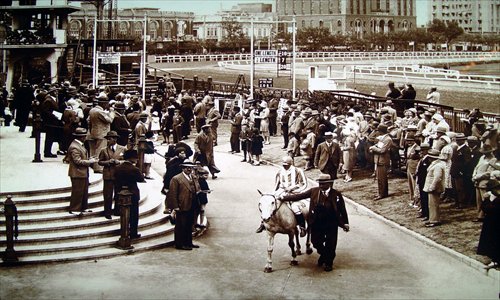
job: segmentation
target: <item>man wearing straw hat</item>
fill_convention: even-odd
[[[111,219],[112,211],[112,207],[113,199],[117,197],[116,189],[118,189],[114,186],[115,172],[115,167],[120,164],[123,159],[123,154],[127,147],[117,144],[117,140],[119,137],[118,133],[114,131],[109,131],[105,137],[107,141],[107,147],[100,152],[99,157],[99,165],[103,166],[103,180],[104,184],[103,188],[104,208],[104,215],[106,219]],[[116,208],[116,202],[115,205],[115,212],[118,212]]]
[[[84,144],[87,134],[87,130],[83,128],[77,128],[73,134],[75,138],[68,148],[68,157],[69,167],[68,174],[70,177],[72,185],[69,212],[71,214],[79,213],[79,216],[83,216],[83,212],[91,212],[87,210],[88,206],[89,167],[97,162],[96,158],[89,158],[87,151]]]
[[[319,186],[298,194],[294,194],[281,197],[282,201],[298,201],[304,199],[310,198],[310,204],[309,225],[311,228],[311,241],[320,256],[318,260],[318,267],[324,266],[324,270],[328,272],[333,270],[333,260],[335,259],[338,234],[338,227],[342,228],[345,232],[349,232],[349,225],[348,216],[342,194],[333,188],[333,184],[334,180],[327,174],[320,174],[317,180]]]

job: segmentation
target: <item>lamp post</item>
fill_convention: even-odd
[[[4,204],[4,210],[6,229],[6,242],[7,246],[3,257],[2,258],[5,264],[12,264],[18,262],[17,254],[14,248],[14,238],[17,239],[18,235],[18,217],[17,208],[15,204],[12,200],[12,196],[8,195],[6,200]]]
[[[144,157],[145,151],[147,147],[145,135],[141,135],[139,139],[138,140],[138,167],[141,172],[144,172],[144,168],[143,170],[144,164]]]
[[[134,248],[131,246],[130,231],[129,225],[130,221],[130,214],[131,198],[133,194],[129,191],[127,186],[123,186],[121,190],[118,195],[119,204],[120,206],[120,237],[117,242],[116,247],[123,250],[129,250]]]
[[[41,158],[40,147],[41,149],[41,138],[42,120],[40,116],[39,110],[39,106],[40,104],[37,99],[33,103],[33,127],[33,134],[35,138],[35,148],[34,159],[31,161],[34,163],[39,163],[44,161]]]

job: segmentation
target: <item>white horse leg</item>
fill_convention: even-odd
[[[309,225],[307,228],[306,245],[306,253],[309,255],[313,253],[313,249],[311,247],[311,229]]]
[[[267,262],[265,267],[264,272],[268,273],[272,272],[272,255],[274,244],[274,239],[275,233],[274,233],[267,231],[268,233],[268,241],[267,258]]]
[[[298,261],[296,259],[297,254],[296,254],[295,250],[294,239],[294,235],[298,238],[297,232],[296,231],[293,233],[289,233],[289,243],[288,243],[290,248],[292,252],[292,259],[290,263],[292,266],[297,265],[298,265]]]
[[[300,242],[299,235],[298,231],[295,231],[294,236],[295,234],[296,244],[296,253],[297,255],[301,255],[301,253],[302,255]]]

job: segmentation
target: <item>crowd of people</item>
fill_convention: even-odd
[[[239,135],[245,161],[258,165],[268,136],[277,135],[269,129],[279,124],[283,137],[283,146],[291,160],[304,159],[305,170],[316,168],[334,180],[340,175],[345,183],[357,180],[353,169],[368,169],[377,182],[378,195],[372,200],[379,200],[389,196],[388,173],[406,173],[408,185],[408,204],[416,209],[418,218],[422,218],[423,226],[431,228],[442,224],[441,202],[452,202],[457,209],[475,205],[477,216],[475,222],[485,222],[488,209],[492,215],[499,212],[491,207],[498,206],[497,193],[500,176],[500,168],[498,144],[499,116],[494,120],[487,121],[477,107],[463,120],[465,132],[454,132],[442,113],[431,106],[427,108],[415,106],[412,100],[416,97],[412,86],[408,83],[401,92],[390,82],[387,97],[401,100],[388,99],[380,108],[370,104],[360,105],[353,101],[329,101],[327,105],[321,105],[313,98],[303,98],[294,103],[286,99],[278,106],[278,99],[272,95],[259,100],[249,99],[243,109],[235,108],[231,122],[231,140]],[[498,264],[499,249],[498,242],[494,238],[489,240],[496,250],[488,254]],[[436,89],[432,88],[428,94],[433,94],[433,103],[440,101]],[[231,142],[231,153],[241,152],[237,143]],[[496,228],[493,232],[498,233],[498,220],[495,225],[483,225]],[[270,116],[278,110],[278,118],[273,120]],[[262,225],[256,232],[263,231]],[[304,223],[298,218],[298,224]]]
[[[345,183],[356,180],[355,169],[368,169],[377,182],[378,192],[375,201],[389,196],[388,173],[406,171],[408,182],[408,203],[416,209],[428,228],[438,226],[442,223],[440,202],[453,201],[457,208],[475,204],[477,210],[477,221],[482,223],[487,217],[485,199],[498,199],[495,193],[500,175],[498,140],[499,118],[488,122],[476,108],[464,120],[466,132],[453,132],[445,117],[437,109],[413,105],[416,94],[411,84],[406,84],[402,91],[389,82],[385,104],[379,107],[367,102],[365,106],[351,100],[316,101],[315,95],[302,95],[296,102],[265,91],[255,93],[254,99],[245,99],[243,93],[238,94],[240,106],[231,104],[230,123],[230,153],[243,153],[243,161],[256,166],[260,165],[263,152],[273,136],[282,135],[284,149],[294,165],[298,159],[305,159],[305,171],[316,168],[334,180],[340,176]],[[25,82],[17,89],[11,106],[16,112],[16,123],[24,132],[30,110],[41,116],[45,133],[44,156],[50,158],[64,155],[69,163],[91,168],[97,173],[103,173],[105,185],[105,218],[111,218],[113,211],[110,204],[117,194],[116,175],[108,169],[121,165],[124,155],[133,160],[142,137],[146,137],[147,155],[155,155],[154,140],[168,144],[163,192],[166,196],[166,213],[172,214],[187,209],[181,196],[171,194],[174,178],[181,175],[196,181],[211,175],[214,180],[220,171],[215,164],[213,150],[218,144],[219,121],[222,117],[209,91],[199,94],[184,90],[177,93],[175,86],[167,77],[159,80],[157,93],[147,100],[125,90],[115,91],[103,86],[98,90],[73,87],[68,81],[59,85],[31,86]],[[194,227],[205,200],[195,200],[188,209],[193,215],[188,214],[184,226]],[[151,162],[149,157],[144,162],[138,181],[150,178],[148,168]],[[70,151],[82,139],[89,152],[76,155]],[[193,149],[183,141],[191,135],[194,130],[196,135]],[[433,88],[428,95],[434,103],[439,102],[439,93]],[[205,184],[203,189],[193,184],[196,195],[209,191]],[[71,211],[86,212],[86,205],[72,206]],[[180,249],[192,247],[189,240],[176,244]],[[59,147],[56,153],[51,152],[53,143],[57,143]]]

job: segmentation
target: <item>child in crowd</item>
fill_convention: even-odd
[[[151,120],[151,124],[150,122],[151,129],[150,130],[155,134],[153,135],[157,135],[160,130],[161,125],[160,120],[160,118],[157,111],[153,111],[155,112],[152,112]]]
[[[173,110],[167,109],[169,110],[164,109],[164,111],[161,122],[161,129],[163,137],[164,140],[163,140],[162,144],[169,144],[170,142],[170,136],[172,131],[173,115]]]
[[[248,127],[247,123],[245,120],[242,124],[241,131],[239,137],[241,144],[241,148],[243,151],[244,158],[243,159],[241,162],[246,162],[247,160],[247,138],[248,132],[247,134]],[[250,156],[249,159],[251,159]]]
[[[247,130],[246,131],[246,150],[248,154],[248,163],[253,164],[252,149],[252,141],[254,133],[254,126],[253,128],[254,123],[251,121],[249,121]]]
[[[261,156],[263,152],[262,151],[263,147],[264,139],[260,132],[258,128],[254,128],[253,131],[251,150],[251,157],[255,156],[255,161],[254,165],[257,166],[261,165],[260,164],[260,156]]]
[[[206,227],[205,210],[206,205],[208,202],[208,195],[211,191],[208,184],[207,180],[209,175],[209,170],[205,167],[197,167],[198,180],[200,187],[200,191],[197,196],[199,203],[199,214],[195,212],[195,218],[196,218],[195,222],[196,226],[201,227],[201,228]]]
[[[152,131],[147,131],[145,135],[146,141],[146,147],[144,157],[143,171],[145,180],[146,179],[153,179],[150,175],[150,171],[151,165],[154,159],[155,148],[154,147],[154,142],[156,141],[155,137],[156,137]]]

